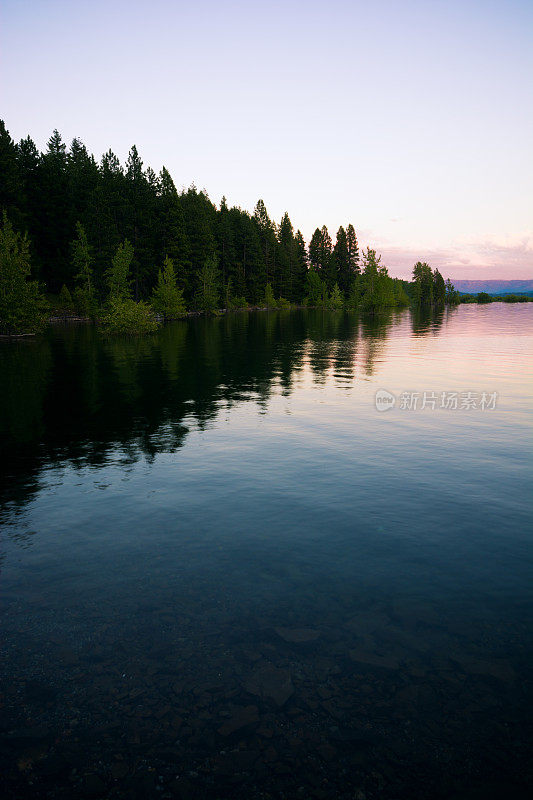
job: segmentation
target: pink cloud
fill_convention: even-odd
[[[510,244],[487,240],[448,248],[418,249],[384,244],[383,248],[375,244],[370,245],[382,254],[382,263],[388,267],[390,274],[395,277],[410,278],[413,266],[418,261],[427,261],[432,268],[438,268],[445,278],[449,277],[459,279],[507,279],[533,279],[533,249],[530,237],[525,237],[520,241]]]

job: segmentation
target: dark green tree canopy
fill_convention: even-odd
[[[29,136],[15,145],[4,123],[0,121],[0,209],[5,210],[16,234],[28,234],[29,278],[38,279],[49,294],[58,294],[64,286],[79,307],[94,308],[107,301],[111,266],[127,239],[132,251],[128,266],[127,291],[135,301],[152,299],[155,288],[170,285],[167,258],[172,262],[177,290],[183,292],[183,301],[191,308],[201,295],[203,305],[209,305],[216,295],[220,302],[262,304],[268,283],[277,304],[283,299],[298,304],[311,297],[339,305],[339,296],[352,307],[364,295],[357,236],[353,225],[338,227],[334,246],[327,226],[316,227],[308,247],[300,230],[296,230],[287,211],[277,225],[271,218],[263,199],[258,200],[252,214],[235,206],[230,207],[224,197],[217,208],[204,190],[178,188],[165,165],[158,174],[144,164],[136,145],[132,145],[124,166],[110,148],[97,162],[80,138],[74,138],[68,148],[59,131],[54,130],[42,154]],[[418,303],[435,302],[455,302],[456,291],[444,284],[440,273],[420,264],[415,267],[413,300]],[[368,277],[368,253],[364,267]]]

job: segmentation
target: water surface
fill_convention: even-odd
[[[4,647],[2,671],[1,767],[13,797],[368,798],[459,798],[522,797],[531,781],[529,722],[533,576],[531,557],[531,306],[496,304],[486,307],[465,306],[429,317],[405,311],[370,319],[319,311],[239,314],[171,323],[153,338],[104,339],[90,326],[53,328],[43,338],[0,345],[2,466],[1,619]],[[378,388],[395,394],[395,408],[378,413],[374,400]],[[442,394],[458,393],[458,408],[440,408]],[[483,395],[497,397],[495,407],[481,408]],[[401,407],[416,393],[417,409]]]

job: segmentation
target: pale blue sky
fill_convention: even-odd
[[[41,149],[56,126],[67,141],[78,135],[97,156],[111,147],[123,161],[131,144],[136,143],[146,165],[168,167],[178,186],[204,186],[216,204],[225,193],[229,202],[250,209],[261,196],[276,221],[286,209],[308,239],[315,227],[326,223],[333,234],[341,223],[354,222],[362,243],[376,245],[394,274],[406,274],[419,256],[457,278],[533,278],[533,145],[533,3],[516,0],[394,2],[289,0],[268,2],[92,0],[4,0],[0,20],[1,115],[15,140],[29,133]]]

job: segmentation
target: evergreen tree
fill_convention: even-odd
[[[93,229],[98,224],[95,215],[94,197],[99,181],[99,171],[93,156],[89,155],[85,146],[79,138],[75,138],[72,142],[67,158],[67,182],[69,199],[70,217],[79,220],[83,219],[85,223],[89,223]]]
[[[61,309],[65,312],[70,312],[73,310],[74,306],[72,298],[70,291],[66,285],[63,285],[60,291],[59,296],[59,302]]]
[[[143,163],[134,144],[129,152],[125,171],[127,196],[126,217],[126,234],[133,246],[134,256],[132,265],[133,269],[133,283],[135,300],[139,299],[141,290],[145,290],[149,274],[150,258],[148,245],[151,239],[151,231],[149,223],[152,198],[149,185],[143,170]]]
[[[329,304],[336,283],[350,308],[369,302],[378,287],[375,303],[405,303],[405,289],[377,267],[375,276],[365,263],[365,276],[360,275],[358,242],[353,225],[338,230],[334,249],[326,225],[314,231],[308,253],[301,231],[294,232],[288,213],[284,214],[278,226],[272,222],[262,199],[257,202],[253,215],[236,207],[229,208],[224,198],[218,210],[206,194],[193,186],[179,194],[166,168],[157,176],[150,167],[145,169],[135,146],[131,148],[125,170],[110,149],[97,164],[78,137],[74,139],[68,151],[59,133],[54,131],[42,155],[28,136],[15,146],[4,125],[0,123],[0,200],[16,230],[29,230],[32,268],[50,292],[57,293],[63,285],[75,290],[75,306],[85,307],[89,291],[93,310],[109,288],[109,264],[115,259],[117,249],[126,238],[133,245],[133,256],[130,267],[135,299],[150,297],[156,285],[160,286],[158,267],[168,255],[173,262],[179,285],[189,303],[198,296],[199,276],[208,260],[218,256],[226,299],[234,302],[234,292],[240,303],[263,303],[266,283],[270,283],[274,297],[298,303],[305,297],[313,304]],[[443,291],[442,276],[419,263],[409,290],[415,304],[442,304]],[[447,303],[458,302],[458,293],[444,285],[444,298]],[[89,264],[88,271],[79,266]]]
[[[219,272],[216,257],[212,255],[207,257],[203,266],[198,274],[198,286],[196,298],[196,307],[206,312],[214,312],[218,305],[219,299],[218,290]]]
[[[342,292],[348,292],[354,276],[352,274],[348,248],[346,230],[341,226],[337,232],[336,243],[334,249],[335,268],[338,284]]]
[[[445,283],[445,300],[446,304],[451,305],[457,305],[460,301],[460,295],[458,291],[454,287],[450,279],[448,278]]]
[[[48,142],[46,153],[41,157],[36,176],[33,232],[41,266],[41,274],[50,290],[58,292],[63,284],[68,282],[71,277],[70,272],[69,244],[71,239],[73,226],[68,187],[67,162],[66,147],[58,131],[54,131]]]
[[[363,253],[363,272],[360,283],[361,287],[361,291],[360,306],[362,310],[368,311],[373,313],[383,308],[395,306],[394,284],[393,280],[389,277],[387,269],[380,264],[381,260],[381,256],[377,256],[375,250],[368,248]]]
[[[190,188],[179,197],[184,214],[187,236],[190,247],[190,266],[188,272],[185,276],[185,290],[186,296],[190,296],[197,284],[197,277],[208,259],[216,258],[216,240],[215,236],[216,220],[216,211],[205,192],[198,192],[193,184]]]
[[[186,288],[186,277],[190,272],[190,249],[182,205],[174,183],[167,169],[163,167],[159,176],[158,191],[159,250],[162,257],[170,257],[182,280],[183,288]]]
[[[316,269],[313,267],[308,270],[306,278],[306,301],[309,306],[315,306],[322,307],[326,305],[328,301],[327,288],[324,282],[320,277]]]
[[[348,253],[348,257],[350,268],[350,272],[353,278],[357,277],[360,273],[360,258],[357,237],[353,225],[349,223],[346,233],[346,238]]]
[[[293,227],[287,212],[285,212],[278,229],[279,255],[279,296],[285,295],[290,301],[294,300],[294,284],[297,253],[295,245]]]
[[[112,264],[106,275],[110,299],[117,300],[124,300],[131,297],[130,281],[129,274],[134,254],[134,250],[132,245],[127,239],[119,245],[115,254],[112,260]]]
[[[43,318],[41,313],[42,301],[37,282],[29,280],[31,270],[29,241],[27,236],[22,236],[14,231],[5,211],[2,216],[2,225],[0,229],[0,329],[3,334],[16,334],[34,332],[40,328],[43,322]]]
[[[332,288],[336,280],[335,262],[333,257],[332,248],[332,242],[327,227],[325,225],[320,229],[316,229],[312,237],[309,248],[309,258],[311,265],[317,272],[325,284],[327,288]]]
[[[265,294],[263,304],[268,309],[276,307],[276,302],[272,288],[271,284],[270,282],[266,284],[265,290]]]
[[[433,274],[429,265],[425,262],[418,262],[414,265],[413,272],[413,296],[416,305],[433,305]]]
[[[237,276],[237,263],[232,222],[232,218],[226,202],[226,198],[223,196],[218,216],[218,224],[217,228],[218,248],[220,256],[219,264],[222,276],[223,285],[227,285],[228,281],[236,280]]]
[[[182,291],[178,288],[176,276],[172,259],[167,256],[163,265],[163,269],[158,271],[158,282],[152,294],[151,304],[154,310],[162,315],[167,319],[177,318],[185,313],[185,305]]]
[[[74,276],[80,287],[87,297],[91,299],[94,295],[92,263],[93,259],[85,230],[79,220],[76,224],[77,237],[71,243],[72,261]]]
[[[268,214],[264,201],[260,199],[255,206],[253,219],[257,227],[261,244],[263,255],[263,260],[266,280],[273,283],[276,288],[280,289],[280,280],[276,269],[277,263],[276,258],[278,245],[275,228]]]
[[[446,289],[444,280],[440,272],[435,268],[433,275],[433,301],[436,306],[443,306],[445,303],[446,293]]]
[[[329,297],[329,307],[334,310],[341,310],[344,305],[344,298],[339,286],[338,283],[335,283]]]
[[[321,233],[319,228],[316,228],[312,236],[309,246],[309,262],[312,269],[318,273],[320,269],[321,243]]]
[[[300,230],[298,230],[294,238],[294,260],[295,266],[293,284],[293,294],[292,298],[293,302],[301,303],[305,294],[305,285],[309,264],[309,260],[305,241]]]
[[[20,224],[23,216],[22,212],[23,202],[21,187],[21,173],[19,165],[17,148],[5,127],[4,122],[0,119],[0,211],[6,211],[14,222]]]

